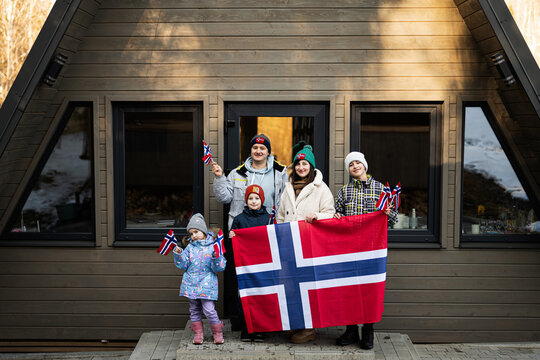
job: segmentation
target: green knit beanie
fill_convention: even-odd
[[[312,151],[312,147],[309,145],[305,145],[304,148],[297,153],[294,158],[294,164],[301,160],[305,160],[309,162],[313,168],[314,169],[316,168],[315,163],[315,159],[314,155]]]

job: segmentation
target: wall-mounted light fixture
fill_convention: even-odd
[[[511,86],[516,84],[516,80],[508,63],[502,53],[499,52],[491,55],[491,59],[498,71],[500,76],[504,81],[507,86]]]
[[[53,86],[59,74],[66,62],[68,58],[64,55],[59,52],[51,62],[44,75],[43,82],[49,86]]]

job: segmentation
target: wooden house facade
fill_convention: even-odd
[[[0,113],[0,339],[134,340],[147,330],[182,328],[189,318],[188,303],[177,295],[181,276],[168,257],[155,253],[169,227],[183,234],[189,212],[202,211],[211,226],[225,227],[226,208],[214,199],[212,173],[201,163],[203,138],[210,146],[216,161],[230,170],[246,156],[246,139],[258,132],[270,133],[278,160],[290,164],[290,147],[300,139],[314,145],[318,164],[334,194],[349,180],[343,157],[351,150],[364,151],[376,179],[403,184],[403,214],[397,227],[390,229],[385,312],[376,328],[408,334],[414,342],[475,342],[540,340],[540,241],[537,216],[540,212],[540,141],[539,70],[502,1],[472,0],[293,0],[289,1],[191,0],[75,0],[56,3]],[[479,142],[465,140],[469,116],[488,125],[510,165],[507,169],[521,185],[517,202],[491,177],[470,169],[498,164],[465,157]],[[479,186],[491,191],[487,199],[480,196]],[[220,312],[226,312],[227,301],[220,298]],[[500,215],[502,207],[518,209]]]

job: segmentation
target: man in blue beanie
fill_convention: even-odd
[[[212,163],[212,171],[215,176],[213,187],[215,197],[218,202],[226,204],[230,204],[228,227],[230,227],[235,216],[242,212],[245,204],[244,199],[244,195],[247,187],[254,184],[262,187],[266,195],[264,205],[269,214],[274,206],[278,210],[282,192],[288,179],[285,166],[278,163],[271,154],[271,144],[269,138],[263,134],[258,134],[253,137],[250,142],[250,155],[243,164],[230,172],[228,176],[224,176],[222,168],[215,162]]]

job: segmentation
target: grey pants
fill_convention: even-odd
[[[218,315],[215,309],[213,300],[201,299],[188,299],[190,307],[189,306],[190,314],[190,320],[193,322],[202,321],[202,312],[205,315],[211,325],[219,324],[220,322]]]

